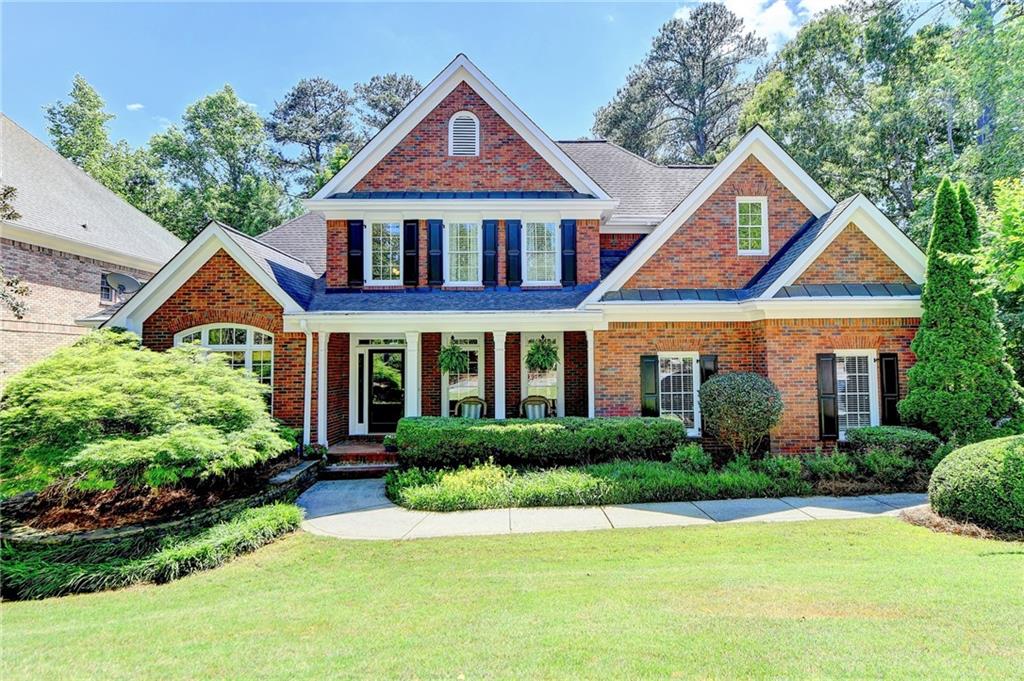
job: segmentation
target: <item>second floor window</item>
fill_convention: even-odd
[[[524,284],[543,284],[554,285],[559,283],[558,234],[558,224],[553,222],[527,222],[524,227]]]
[[[368,283],[386,285],[400,284],[402,280],[402,225],[398,222],[376,222],[370,224],[368,241],[370,253],[369,262]]]
[[[737,202],[737,243],[738,253],[742,255],[768,255],[767,207],[767,199],[763,197],[738,197]]]
[[[482,235],[481,224],[477,222],[453,222],[446,225],[446,236],[447,256],[445,260],[448,270],[446,276],[446,283],[450,285],[471,285],[476,286],[481,284],[482,252]]]

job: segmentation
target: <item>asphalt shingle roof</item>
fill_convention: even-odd
[[[316,276],[322,275],[326,270],[326,220],[321,213],[310,212],[288,221],[256,237],[257,240],[303,261],[309,266]]]
[[[545,290],[526,290],[505,287],[491,288],[480,291],[447,291],[436,289],[413,289],[390,292],[364,292],[358,289],[338,290],[325,290],[322,278],[318,283],[309,311],[366,312],[430,312],[451,311],[474,312],[570,310],[577,307],[594,288],[596,284]]]
[[[233,240],[268,274],[273,277],[285,292],[305,309],[311,302],[318,277],[306,263],[271,246],[221,223],[218,223]]]
[[[3,143],[0,158],[0,178],[4,184],[15,187],[17,192],[13,205],[21,217],[15,224],[33,231],[66,239],[86,245],[163,264],[182,248],[184,243],[156,222],[112,192],[22,128],[5,115],[0,113],[0,137]]]

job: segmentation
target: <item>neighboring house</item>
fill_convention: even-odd
[[[754,129],[715,167],[659,167],[604,141],[553,142],[464,56],[460,55],[305,205],[311,211],[256,240],[212,222],[107,323],[136,330],[153,349],[193,342],[225,352],[273,386],[274,415],[305,430],[306,441],[332,444],[349,437],[391,431],[401,416],[450,414],[457,400],[472,394],[486,401],[488,418],[516,418],[525,396],[546,396],[558,415],[600,416],[657,415],[681,418],[695,435],[702,432],[698,386],[715,372],[754,371],[770,377],[782,390],[786,414],[771,443],[776,451],[794,452],[832,444],[850,427],[897,421],[895,403],[905,389],[905,372],[915,359],[908,348],[919,322],[923,253],[861,194],[836,202],[760,128]],[[561,362],[550,372],[529,373],[523,361],[530,344],[543,337],[556,340]],[[441,375],[438,350],[453,339],[472,354],[465,375]]]
[[[14,206],[21,218],[0,224],[0,262],[7,277],[19,277],[30,289],[25,316],[19,321],[5,306],[0,312],[0,381],[89,330],[75,323],[123,301],[124,294],[106,280],[109,273],[124,273],[142,282],[148,279],[183,246],[183,242],[21,128],[5,115],[0,114],[0,183],[17,189]]]

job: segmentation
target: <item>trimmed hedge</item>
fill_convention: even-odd
[[[510,420],[502,421],[436,417],[416,417],[400,419],[396,434],[399,462],[403,467],[451,468],[489,460],[499,465],[526,466],[547,466],[595,463],[618,458],[664,459],[687,438],[685,425],[679,420],[656,418],[608,418],[592,419],[572,417],[537,420]]]
[[[935,468],[929,486],[929,500],[933,509],[941,515],[957,520],[974,523],[997,531],[1024,532],[1024,436],[1011,436],[968,445],[949,454]]]
[[[882,450],[907,456],[917,461],[926,461],[939,448],[941,441],[931,433],[915,428],[896,426],[875,426],[871,427],[854,428],[847,431],[847,441],[852,449],[859,452],[867,452],[873,450]]]

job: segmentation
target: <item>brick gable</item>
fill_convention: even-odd
[[[467,83],[463,81],[354,186],[353,191],[405,190],[410,191],[572,191],[572,186],[556,171],[496,112],[467,84]],[[448,122],[452,115],[464,110],[472,112],[480,120],[480,155],[476,157],[448,157]]]
[[[854,223],[850,223],[808,267],[796,280],[795,284],[856,283],[897,283],[910,284],[914,281]]]
[[[623,288],[741,288],[767,261],[813,214],[755,157],[749,156],[630,279]],[[737,254],[736,227],[736,196],[767,196],[768,202],[769,254],[764,256],[741,256]]]

